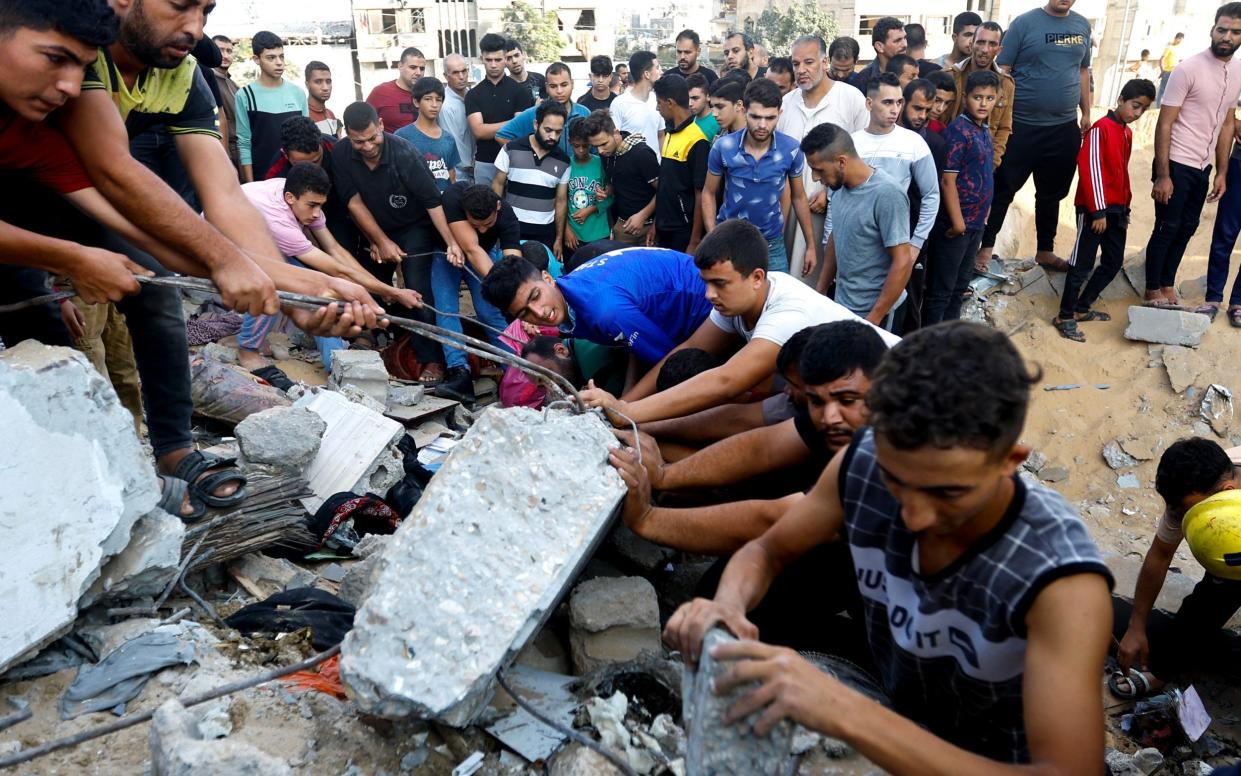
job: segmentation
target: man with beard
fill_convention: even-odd
[[[866,94],[869,82],[880,73],[885,72],[889,62],[895,56],[905,54],[907,47],[907,36],[902,22],[894,17],[887,16],[879,19],[872,30],[872,44],[875,56],[871,63],[851,77],[849,82]]]
[[[572,149],[569,139],[569,131],[572,124],[590,115],[590,110],[582,104],[573,101],[571,97],[574,85],[569,67],[562,62],[554,62],[546,68],[544,85],[548,100],[558,103],[564,107],[568,117],[560,134],[559,147],[567,157],[572,155]],[[535,105],[521,112],[503,126],[495,135],[496,141],[505,144],[513,140],[526,137],[535,132],[535,119],[538,106]]]
[[[839,321],[806,328],[798,337],[801,348],[797,371],[801,381],[793,416],[777,424],[751,430],[717,442],[679,461],[666,463],[652,437],[641,433],[642,464],[632,450],[614,451],[609,460],[620,471],[631,492],[624,509],[625,524],[647,540],[686,552],[716,555],[733,552],[761,534],[802,497],[834,455],[849,445],[855,431],[865,425],[865,397],[872,375],[888,347],[875,330],[859,321]],[[735,485],[756,478],[784,493],[796,488],[800,491],[774,500],[747,500],[702,507],[675,509],[651,505],[650,491],[684,491]],[[803,475],[777,478],[768,475],[795,467]],[[621,433],[622,440],[633,445],[632,434]],[[781,482],[789,482],[789,488],[779,488]]]
[[[375,108],[388,132],[393,133],[414,121],[415,111],[411,97],[413,84],[424,76],[426,68],[426,58],[418,48],[410,47],[403,50],[398,62],[396,79],[376,85],[365,100]]]
[[[990,115],[989,121],[994,149],[994,165],[998,168],[1004,155],[1008,139],[1012,133],[1015,80],[996,65],[995,60],[1002,50],[1003,30],[997,22],[986,21],[977,28],[972,45],[972,52],[969,58],[947,69],[954,79],[956,94],[953,103],[945,109],[940,120],[945,126],[963,112],[965,104],[965,83],[969,73],[981,70],[989,70],[999,75],[1001,86],[997,99]]]
[[[1241,3],[1233,2],[1219,7],[1211,34],[1211,48],[1183,60],[1173,73],[1161,98],[1159,118],[1156,126],[1154,176],[1155,222],[1146,250],[1146,303],[1158,307],[1177,306],[1175,276],[1186,248],[1197,228],[1204,202],[1215,202],[1225,193],[1229,154],[1235,134],[1234,119],[1237,100],[1241,90],[1241,62],[1233,56],[1241,42]],[[1207,194],[1212,162],[1216,165],[1214,187]],[[1230,311],[1228,320],[1235,326],[1241,325],[1241,315]],[[1209,305],[1199,310],[1213,316],[1214,311]],[[1212,264],[1218,273],[1218,260]]]
[[[792,335],[808,326],[839,320],[857,320],[848,310],[786,274],[767,271],[768,243],[762,232],[750,222],[734,218],[718,225],[703,239],[693,260],[706,287],[706,298],[713,308],[710,318],[674,350],[697,348],[722,358],[732,353],[726,362],[668,390],[654,393],[659,368],[651,369],[621,400],[602,390],[588,389],[581,397],[589,405],[615,411],[616,423],[645,422],[679,417],[728,402],[747,391],[754,390],[773,377],[779,350]],[[900,339],[884,331],[880,335],[891,343]]]
[[[712,69],[699,63],[699,57],[701,53],[701,47],[699,35],[693,30],[687,29],[680,32],[675,40],[677,68],[671,72],[686,77],[695,74],[701,74],[706,80],[707,87],[714,83],[719,77]]]
[[[558,260],[563,256],[563,234],[567,217],[567,192],[572,160],[559,146],[568,120],[567,111],[561,103],[546,99],[536,110],[532,134],[505,144],[496,159],[496,175],[490,187],[511,205],[521,224],[522,239],[538,241],[553,251]]]
[[[243,194],[215,127],[215,104],[203,75],[187,56],[202,33],[208,2],[172,3],[165,0],[119,0],[111,5],[121,19],[119,41],[92,52],[98,59],[86,68],[80,96],[60,78],[48,89],[46,72],[30,69],[13,89],[44,89],[24,97],[21,115],[27,122],[38,122],[59,107],[58,122],[104,199],[140,230],[91,211],[132,244],[152,252],[169,270],[209,277],[220,287],[226,305],[244,313],[275,313],[279,306],[272,287],[313,295],[334,295],[349,302],[343,314],[330,307],[315,313],[291,311],[299,326],[320,335],[350,336],[361,331],[355,321],[374,327],[379,306],[356,284],[285,264],[258,213]],[[194,450],[190,426],[191,407],[186,339],[178,292],[148,286],[135,296],[145,318],[128,314],[148,412],[148,422],[159,472],[186,481],[197,500],[212,506],[234,505],[241,499],[237,476],[225,463]],[[208,218],[196,214],[155,175],[135,161],[129,151],[129,136],[167,126]],[[47,233],[76,237],[54,202],[45,210],[42,199],[27,197],[6,203],[4,215],[18,222],[29,217],[47,225]],[[160,273],[168,270],[128,244],[123,249],[140,264]],[[37,285],[5,284],[11,299],[38,294]],[[91,56],[64,58],[78,79]],[[18,73],[12,61],[5,72]],[[67,50],[81,49],[80,41]]]
[[[747,33],[734,31],[727,35],[724,42],[724,52],[726,65],[725,71],[741,70],[747,74],[751,81],[763,77],[766,72],[766,67],[760,67],[755,58],[755,44],[753,40]]]

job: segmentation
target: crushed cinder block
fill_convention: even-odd
[[[379,554],[372,554],[349,566],[339,584],[338,596],[356,608],[360,607],[373,586],[378,569]]]
[[[242,453],[248,463],[262,464],[273,467],[283,472],[300,473],[308,466],[318,452],[323,436],[327,429],[327,423],[314,412],[304,407],[277,407],[250,415],[236,426],[235,433]]]
[[[10,454],[0,470],[0,544],[9,549],[0,586],[0,660],[0,672],[66,633],[83,605],[95,599],[91,591],[109,560],[125,552],[139,520],[153,511],[160,496],[156,473],[134,430],[132,416],[121,406],[111,385],[77,351],[26,341],[0,354],[0,422]],[[164,554],[170,543],[159,539],[153,551],[137,550],[128,563],[117,566],[100,589],[123,589],[130,578],[147,590],[167,583],[172,577]],[[165,526],[157,517],[152,525]]]
[[[333,389],[351,401],[361,405],[375,412],[382,414],[386,412],[387,407],[374,399],[370,394],[352,383],[347,383],[343,385]]]
[[[360,710],[389,717],[419,716],[459,727],[468,724],[484,709],[494,691],[494,676],[535,634],[602,539],[626,490],[606,456],[616,439],[596,415],[511,409],[487,411],[448,456],[411,515],[381,549],[379,574],[342,646],[341,674]],[[573,466],[547,468],[548,460],[573,461]]]
[[[1222,437],[1226,436],[1231,426],[1234,415],[1234,408],[1232,400],[1232,392],[1222,385],[1212,384],[1204,394],[1200,407],[1200,415],[1209,425],[1216,434]]]
[[[1126,339],[1167,345],[1198,346],[1203,335],[1209,329],[1211,321],[1206,315],[1189,312],[1133,305],[1128,308],[1128,325],[1124,333]]]
[[[387,403],[389,407],[394,406],[414,406],[420,403],[426,395],[425,387],[420,385],[393,384],[389,386]]]
[[[197,776],[201,774],[235,774],[239,776],[291,776],[292,771],[285,762],[250,745],[232,739],[206,740],[200,731],[197,719],[178,702],[170,699],[160,706],[152,720],[149,735],[151,754],[151,773],[155,776]]]
[[[570,645],[576,675],[585,675],[605,665],[635,659],[643,650],[661,652],[659,609],[655,589],[646,579],[639,577],[599,577],[581,583],[574,589],[570,599]]]
[[[1133,467],[1137,465],[1137,460],[1123,450],[1118,440],[1113,440],[1105,445],[1102,451],[1102,456],[1110,468],[1116,470]]]
[[[352,384],[382,406],[386,406],[389,386],[388,382],[389,376],[379,352],[370,350],[337,350],[332,353],[331,373],[326,384],[330,389],[337,390],[347,384]]]
[[[687,776],[703,776],[718,774],[775,774],[781,772],[792,746],[793,726],[787,719],[783,720],[766,736],[757,736],[751,728],[763,711],[757,711],[748,718],[731,724],[725,722],[728,709],[756,687],[756,683],[740,686],[725,695],[716,695],[713,680],[729,667],[729,663],[715,660],[709,652],[716,646],[736,639],[722,628],[712,628],[704,638],[697,672],[685,669],[683,680],[683,718],[687,734],[687,743],[685,764]]]
[[[1162,348],[1161,353],[1161,358],[1173,390],[1177,393],[1182,393],[1196,382],[1202,370],[1202,360],[1195,350],[1184,346],[1170,345]]]
[[[242,576],[268,596],[291,589],[311,586],[316,579],[316,575],[284,558],[276,558],[255,552],[241,556],[228,565],[231,573]]]
[[[178,518],[156,508],[140,518],[133,527],[128,546],[104,565],[97,580],[80,603],[84,607],[99,602],[117,602],[127,599],[158,596],[177,572],[180,563],[186,525]]]
[[[306,469],[303,475],[316,496],[302,500],[303,505],[311,514],[318,510],[324,500],[337,493],[348,491],[360,494],[370,492],[383,494],[404,476],[403,459],[396,446],[404,433],[403,425],[379,413],[352,402],[335,392],[321,390],[307,393],[294,406],[310,409],[326,422],[327,428],[323,435],[319,451]]]

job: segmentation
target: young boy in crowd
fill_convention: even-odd
[[[422,155],[435,180],[441,194],[455,181],[455,170],[461,161],[455,139],[438,125],[438,118],[445,101],[445,89],[443,83],[433,77],[422,77],[414,84],[411,91],[412,100],[417,112],[414,122],[397,130],[394,134],[412,143]]]
[[[271,31],[261,31],[252,38],[253,57],[259,69],[258,79],[237,92],[235,99],[237,124],[236,129],[243,181],[248,182],[259,179],[264,171],[268,170],[280,155],[280,128],[284,120],[295,115],[307,116],[309,111],[306,93],[296,85],[284,79],[285,61],[283,41]]]
[[[716,120],[719,134],[723,134],[739,131],[745,128],[745,110],[743,105],[744,83],[738,78],[726,76],[715,82],[708,91],[708,100],[711,112]]]
[[[602,159],[608,183],[615,197],[614,208],[615,223],[612,229],[612,238],[630,245],[644,245],[656,207],[656,194],[660,170],[658,158],[640,133],[631,133],[620,131],[606,111],[596,111],[583,121],[591,145]]]
[[[947,126],[941,120],[948,109],[955,101],[957,88],[953,75],[944,71],[938,71],[926,76],[935,87],[936,93],[930,113],[930,119],[927,126],[933,133],[941,134]]]
[[[709,143],[713,143],[720,130],[720,126],[712,111],[709,99],[707,95],[709,87],[706,77],[701,73],[694,73],[686,77],[686,81],[689,91],[689,99],[690,111],[699,127],[707,138]]]
[[[1085,342],[1085,336],[1077,328],[1079,322],[1111,320],[1107,313],[1091,310],[1091,306],[1120,270],[1123,263],[1132,194],[1128,172],[1132,146],[1132,132],[1129,125],[1138,120],[1153,103],[1156,93],[1153,83],[1144,79],[1132,79],[1122,88],[1116,108],[1094,123],[1084,139],[1078,157],[1079,181],[1075,200],[1078,230],[1058,316],[1052,322],[1062,337],[1080,342]],[[1102,247],[1102,262],[1093,272],[1096,254]]]
[[[579,245],[608,238],[610,231],[607,215],[611,204],[611,198],[604,181],[603,163],[600,157],[592,153],[587,125],[583,120],[571,124],[569,130],[569,141],[573,153],[568,188],[568,229],[565,234],[565,247],[567,252],[575,251]]]
[[[966,79],[964,109],[943,132],[948,149],[944,171],[941,177],[941,218],[934,231],[938,232],[931,254],[929,273],[930,280],[923,320],[925,325],[959,318],[962,301],[973,271],[973,257],[977,252],[994,192],[993,159],[994,152],[988,120],[1000,90],[1000,79],[993,71],[975,71]]]
[[[308,114],[321,132],[333,138],[339,138],[342,133],[342,124],[331,109],[325,105],[331,97],[333,86],[331,70],[325,63],[315,60],[307,64],[305,70],[305,82],[308,98]]]

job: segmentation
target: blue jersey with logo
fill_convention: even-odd
[[[580,266],[556,282],[573,315],[572,336],[605,345],[631,348],[643,362],[654,364],[691,336],[708,316],[712,308],[705,298],[705,287],[691,256],[670,249],[634,247],[606,253]]]

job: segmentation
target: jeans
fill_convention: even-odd
[[[270,333],[275,330],[284,315],[279,314],[255,316],[244,314],[241,329],[238,336],[238,346],[246,350],[261,351]],[[314,336],[321,360],[325,368],[330,371],[332,364],[331,353],[336,350],[343,350],[348,347],[340,337],[326,337]],[[306,268],[303,263],[292,257],[286,257],[286,262],[297,267]]]
[[[1078,233],[1064,287],[1059,314],[1061,320],[1067,320],[1077,313],[1086,313],[1122,268],[1126,240],[1128,216],[1123,213],[1110,213],[1106,215],[1107,226],[1103,234],[1096,234],[1091,227],[1092,219],[1087,213],[1078,213]],[[1102,259],[1098,268],[1091,274],[1099,247],[1102,247]]]
[[[768,272],[789,272],[789,263],[783,233],[775,238],[768,240]]]
[[[1173,192],[1167,204],[1155,203],[1155,224],[1146,248],[1146,290],[1151,291],[1174,286],[1176,274],[1189,241],[1197,230],[1208,189],[1211,166],[1201,170],[1169,160],[1170,175],[1173,185]]]
[[[1206,302],[1222,302],[1224,288],[1227,282],[1232,252],[1241,229],[1241,158],[1231,157],[1227,174],[1227,188],[1218,205],[1209,256],[1206,298]],[[1241,271],[1233,285],[1229,305],[1241,305]]]
[[[432,255],[415,255],[429,253],[434,247],[428,234],[418,227],[412,227],[400,232],[391,233],[387,236],[400,246],[407,257],[400,262],[405,287],[418,291],[429,305],[436,305],[431,279]],[[415,355],[420,364],[443,363],[442,351],[439,344],[421,335],[411,334]],[[382,282],[391,285],[396,271],[396,264],[389,262],[376,262],[367,257],[361,257],[358,261],[365,269]],[[389,311],[399,316],[412,318],[427,323],[434,323],[434,314],[426,308],[410,309],[393,304],[386,307]]]
[[[496,166],[492,163],[483,162],[476,160],[474,167],[474,184],[490,187],[495,177],[497,170]]]
[[[983,231],[975,228],[955,237],[948,237],[942,233],[933,235],[929,266],[927,270],[928,281],[926,299],[922,312],[922,325],[927,326],[947,320],[959,320],[961,305],[973,273],[974,257],[983,238]]]
[[[449,263],[445,254],[437,253],[433,258],[431,268],[431,280],[437,308],[445,313],[458,313],[460,309],[459,290],[463,278],[468,288],[475,308],[475,317],[487,326],[503,332],[507,324],[501,312],[483,298],[480,278],[469,264],[459,268]],[[463,350],[450,346],[444,346],[444,354],[448,369],[468,366],[467,354]],[[448,315],[436,314],[436,325],[454,332],[463,333],[461,319]],[[486,330],[487,339],[497,347],[511,350],[495,331]]]
[[[1035,184],[1035,219],[1038,251],[1053,251],[1058,222],[1060,203],[1068,194],[1076,168],[1076,158],[1081,145],[1081,135],[1078,123],[1074,121],[1054,126],[1038,126],[1016,122],[1001,163],[995,171],[994,198],[981,242],[982,247],[993,247],[1008,210],[1015,195],[1033,174]]]

